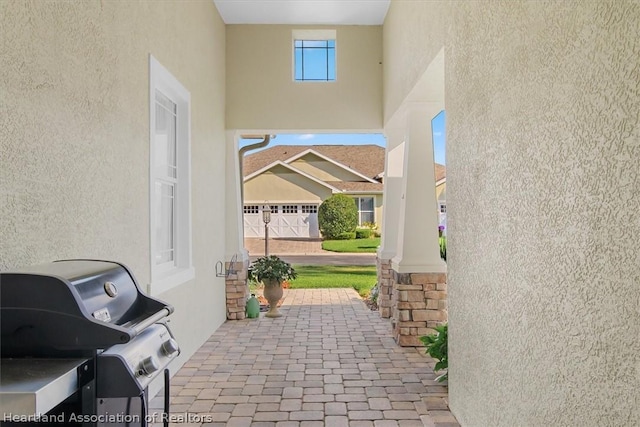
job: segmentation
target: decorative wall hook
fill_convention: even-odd
[[[235,270],[234,266],[237,260],[237,254],[232,257],[230,262],[229,263],[229,268],[225,269],[223,261],[219,261],[217,262],[215,267],[216,277],[229,277],[229,275],[238,273],[237,272],[237,270]]]

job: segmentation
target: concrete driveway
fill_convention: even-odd
[[[293,239],[275,238],[269,240],[269,254],[279,256],[286,261],[292,264],[315,265],[376,265],[376,253],[351,254],[346,254],[324,251],[321,246],[322,241],[319,239]],[[245,246],[249,252],[251,262],[259,257],[264,256],[265,250],[265,240],[262,238],[245,238]]]

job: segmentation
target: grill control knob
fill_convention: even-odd
[[[153,356],[150,356],[146,358],[140,363],[140,373],[144,375],[150,376],[151,375],[155,372],[159,370],[160,366],[156,360]]]
[[[162,351],[164,355],[169,357],[176,353],[179,349],[178,343],[172,338],[170,338],[170,339],[162,343]]]

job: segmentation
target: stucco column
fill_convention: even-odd
[[[441,103],[417,103],[408,106],[406,116],[406,129],[404,145],[404,164],[401,188],[402,193],[400,202],[397,249],[392,261],[392,269],[398,273],[446,273],[446,264],[440,257],[438,238],[438,226],[437,201],[435,189],[435,171],[431,121],[441,110]]]
[[[225,277],[227,319],[244,319],[246,302],[248,296],[247,273],[249,262],[248,252],[244,249],[243,226],[243,203],[241,193],[242,181],[240,175],[240,169],[238,152],[239,148],[239,134],[232,130],[225,133],[225,161],[226,165],[225,172],[225,189],[224,204],[226,225],[225,230],[225,272],[229,273]]]
[[[437,201],[435,187],[435,173],[431,121],[441,110],[442,103],[421,103],[408,105],[406,112],[406,129],[404,145],[404,157],[398,230],[397,252],[391,263],[391,320],[394,338],[401,346],[422,346],[419,337],[433,332],[433,328],[447,321],[447,299],[446,264],[440,257],[438,238],[438,224]]]
[[[384,212],[381,230],[382,231],[381,244],[377,252],[378,304],[380,316],[388,319],[391,315],[392,278],[391,261],[396,254],[398,239],[398,228],[402,190],[402,185],[405,127],[395,128],[385,129],[385,134],[387,141],[385,153],[385,172],[383,180],[384,187],[383,196],[383,202]]]
[[[231,259],[233,256],[237,255],[238,260],[248,258],[248,252],[244,249],[243,226],[243,203],[241,193],[241,189],[242,181],[240,175],[240,169],[238,153],[239,149],[239,135],[235,130],[226,131],[225,152],[225,162],[227,166],[225,173],[225,213],[226,217],[225,240],[226,245],[225,252],[227,259]]]
[[[381,246],[378,249],[378,257],[382,259],[391,259],[396,255],[396,251],[398,240],[398,227],[402,189],[403,160],[404,152],[403,144],[405,136],[405,128],[385,129],[385,135],[387,140],[387,144],[385,152],[385,173],[383,179],[384,188],[383,193],[383,202],[384,212],[382,226]]]

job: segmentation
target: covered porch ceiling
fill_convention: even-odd
[[[382,25],[390,4],[390,0],[213,0],[225,24],[281,24],[304,25]]]

